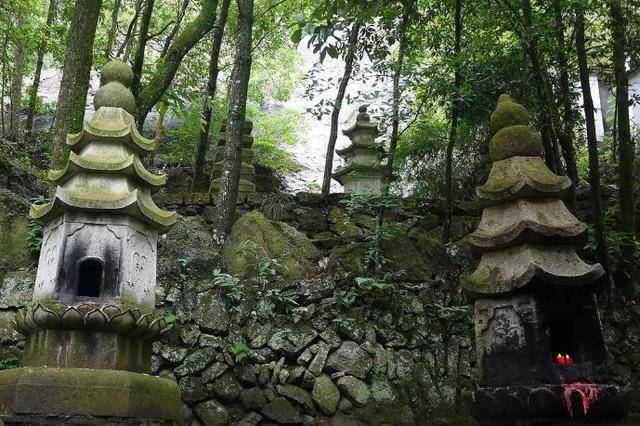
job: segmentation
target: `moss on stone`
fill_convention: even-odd
[[[503,94],[499,98],[496,110],[491,114],[490,123],[490,133],[493,135],[503,128],[514,125],[528,125],[530,120],[528,111],[521,105],[515,102],[509,95]]]
[[[522,198],[531,198],[550,197],[564,199],[570,192],[572,184],[570,179],[566,176],[559,176],[550,171],[541,157],[523,157],[517,156],[502,160],[494,163],[486,183],[475,190],[481,205],[491,205]]]
[[[253,277],[257,276],[260,263],[270,259],[277,259],[281,265],[280,276],[287,281],[294,281],[302,278],[311,273],[319,256],[318,251],[304,234],[287,224],[269,220],[256,210],[242,216],[234,225],[224,247],[224,257],[230,271],[234,274],[244,277]]]
[[[540,156],[542,149],[542,145],[540,135],[529,127],[525,125],[512,125],[498,131],[491,139],[489,145],[489,153],[492,161],[498,161],[515,156]]]
[[[122,108],[126,111],[131,114],[135,113],[135,100],[130,90],[120,83],[114,81],[106,84],[98,89],[94,97],[94,108],[97,110],[102,107],[115,107]]]
[[[100,82],[101,86],[111,82],[118,82],[127,87],[131,87],[134,75],[131,66],[120,60],[111,60],[104,65],[101,71]]]

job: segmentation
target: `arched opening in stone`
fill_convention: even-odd
[[[77,296],[94,297],[99,297],[100,295],[103,280],[104,270],[104,266],[102,260],[95,258],[85,258],[80,261],[78,266],[77,285]]]

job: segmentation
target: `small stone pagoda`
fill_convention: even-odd
[[[493,164],[487,183],[477,188],[477,196],[484,209],[479,228],[468,237],[472,248],[482,257],[478,268],[462,282],[465,292],[474,302],[475,329],[479,388],[470,395],[472,414],[483,424],[555,424],[560,421],[604,419],[608,421],[625,416],[629,409],[628,389],[607,383],[605,367],[606,352],[593,286],[603,274],[602,266],[584,263],[574,249],[586,243],[587,227],[568,210],[562,200],[572,191],[569,177],[556,175],[549,170],[541,157],[540,135],[530,128],[527,110],[503,94],[491,119],[489,153]]]
[[[169,327],[164,319],[154,315],[156,276],[157,238],[175,223],[177,214],[161,210],[154,204],[151,194],[165,183],[165,177],[149,173],[141,162],[141,158],[154,150],[154,142],[139,135],[133,116],[135,102],[129,88],[133,78],[131,68],[119,60],[105,64],[101,76],[101,86],[94,97],[95,115],[85,123],[80,133],[68,135],[67,144],[71,151],[66,167],[49,172],[49,179],[55,187],[51,203],[31,206],[31,217],[45,223],[32,305],[19,311],[15,318],[16,329],[27,337],[22,368],[0,371],[0,411],[5,422],[26,422],[61,421],[86,424],[107,420],[114,423],[165,422],[177,419],[180,407],[180,391],[174,381],[149,375],[153,340]]]
[[[344,166],[338,167],[331,177],[343,185],[345,193],[378,195],[382,194],[385,167],[381,162],[385,152],[382,144],[376,144],[375,140],[379,133],[377,124],[372,122],[367,112],[367,105],[359,107],[354,123],[342,132],[351,139],[351,144],[343,149],[337,149],[336,153],[345,160]]]
[[[242,139],[242,159],[239,184],[238,189],[238,200],[242,200],[250,193],[256,192],[256,187],[253,181],[255,173],[253,162],[254,153],[252,147],[254,140],[251,135],[253,128],[253,123],[249,120],[245,120]],[[226,118],[222,124],[215,156],[214,164],[212,170],[212,180],[210,188],[210,194],[215,194],[219,191],[221,184],[221,178],[223,171],[227,137],[226,128]]]

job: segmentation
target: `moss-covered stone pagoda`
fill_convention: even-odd
[[[177,214],[162,210],[154,204],[151,194],[165,183],[165,177],[147,171],[140,158],[154,150],[154,142],[138,134],[133,116],[135,101],[129,89],[134,75],[129,66],[117,60],[104,65],[101,76],[101,86],[94,98],[95,113],[78,134],[68,135],[67,144],[71,151],[66,166],[61,170],[52,170],[48,175],[55,188],[51,202],[31,207],[31,217],[46,223],[31,306],[19,311],[15,319],[16,329],[27,337],[22,368],[0,371],[0,411],[5,421],[38,422],[48,419],[90,423],[108,418],[110,422],[125,423],[144,421],[163,422],[177,419],[180,406],[180,392],[174,381],[147,375],[150,369],[152,340],[169,327],[163,318],[154,316],[156,275],[157,237],[175,223]]]
[[[343,149],[337,149],[336,153],[345,160],[345,164],[334,171],[332,177],[342,185],[346,193],[380,195],[382,192],[385,167],[381,162],[385,152],[383,146],[374,142],[379,133],[377,124],[372,122],[367,111],[367,106],[363,105],[359,107],[355,122],[342,132],[351,139],[351,144]]]
[[[609,420],[625,416],[629,410],[628,389],[607,383],[605,364],[606,353],[593,286],[603,274],[602,266],[586,264],[574,250],[586,242],[587,227],[568,210],[562,200],[572,191],[569,177],[556,175],[548,169],[540,155],[542,147],[539,134],[530,128],[527,110],[503,94],[491,119],[489,152],[493,165],[486,183],[477,189],[478,200],[484,208],[479,228],[468,237],[471,247],[482,257],[478,268],[463,280],[464,291],[474,302],[475,329],[479,387],[470,396],[474,416],[483,424],[533,424],[537,421],[568,420],[582,418]]]
[[[254,153],[252,147],[254,140],[251,135],[253,127],[253,123],[249,120],[245,120],[243,130],[241,146],[242,151],[240,177],[238,185],[238,200],[243,200],[250,193],[256,192],[256,187],[253,181],[255,173],[253,163]],[[222,122],[214,163],[212,170],[212,179],[210,189],[210,193],[213,195],[218,193],[222,182],[221,178],[223,171],[227,136],[226,131],[226,119]]]

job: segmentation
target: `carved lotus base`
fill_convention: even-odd
[[[480,388],[466,395],[473,415],[481,424],[493,425],[562,424],[580,423],[593,424],[617,424],[610,422],[626,417],[630,410],[630,389],[616,385],[577,383],[565,385],[516,386]]]
[[[5,423],[42,424],[167,424],[180,418],[181,405],[179,388],[175,382],[167,379],[125,371],[100,369],[60,368],[36,368],[24,367],[15,369],[0,371],[0,417]]]

